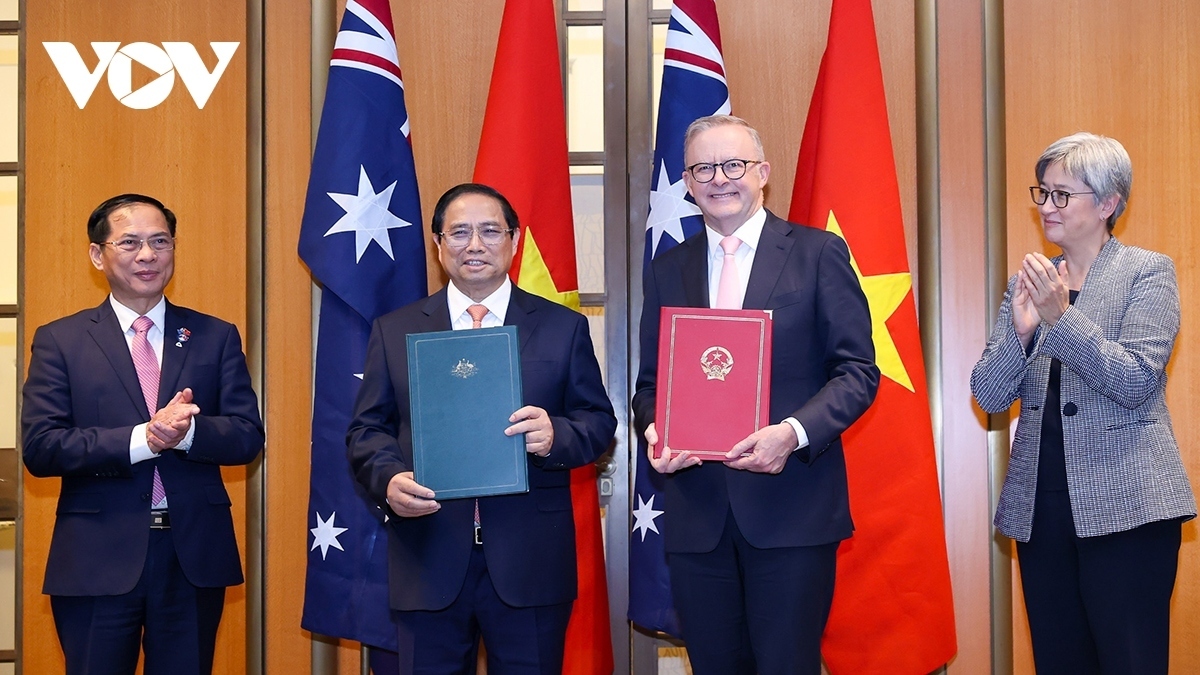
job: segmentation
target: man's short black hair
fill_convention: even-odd
[[[487,185],[475,183],[464,183],[455,186],[446,191],[437,202],[431,223],[431,232],[436,235],[441,234],[444,222],[445,213],[450,204],[458,198],[465,195],[474,194],[483,195],[495,199],[500,205],[508,228],[515,231],[519,229],[518,217],[510,202],[496,189]]]
[[[99,244],[103,244],[111,234],[111,227],[108,219],[112,212],[120,208],[134,204],[145,204],[157,208],[164,216],[171,236],[175,237],[177,220],[175,214],[155,198],[139,194],[127,193],[110,198],[101,203],[90,215],[87,223],[89,242]]]

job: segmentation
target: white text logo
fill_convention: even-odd
[[[68,42],[43,42],[44,46],[78,107],[83,110],[106,70],[109,88],[116,99],[128,108],[145,109],[160,105],[172,91],[177,73],[198,107],[203,109],[240,43],[236,42],[209,42],[218,60],[215,67],[210,73],[193,44],[185,42],[165,42],[160,46],[145,42],[136,42],[122,46],[117,42],[92,42],[91,46],[97,58],[96,68],[89,70],[75,46]],[[134,61],[152,71],[158,76],[136,90],[132,89]]]

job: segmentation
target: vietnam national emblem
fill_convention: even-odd
[[[713,346],[704,351],[700,359],[702,368],[708,380],[714,379],[723,381],[732,369],[734,361],[730,351],[720,346]]]

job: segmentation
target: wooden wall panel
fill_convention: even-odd
[[[986,342],[988,313],[985,294],[985,204],[982,15],[981,2],[938,2],[938,90],[940,189],[941,278],[939,284],[942,307],[942,433],[944,508],[959,652],[947,670],[952,675],[972,675],[991,671],[990,552],[992,536],[986,425],[986,418],[974,403],[969,387],[969,375]]]
[[[449,0],[433,3],[392,0],[392,8],[402,69],[404,74],[406,103],[411,121],[411,134],[427,237],[429,287],[432,291],[444,285],[445,279],[437,262],[428,229],[436,201],[450,187],[472,179],[503,10],[503,3]]]
[[[118,2],[114,0],[46,1],[25,5],[26,71],[24,294],[22,303],[26,358],[34,328],[51,320],[100,303],[107,291],[104,279],[87,261],[86,217],[100,201],[117,193],[135,191],[157,196],[179,215],[179,234],[175,280],[167,290],[174,302],[219,315],[246,330],[245,175],[245,5],[234,0],[193,3]],[[203,111],[198,109],[178,76],[171,93],[157,108],[135,111],[116,101],[103,78],[83,111],[75,105],[41,42],[68,41],[79,47],[89,70],[97,61],[87,44],[92,41],[146,42],[183,41],[194,43],[210,69],[215,63],[208,41],[242,42]],[[58,488],[57,480],[34,479],[26,475],[22,518],[23,614],[22,656],[25,673],[55,673],[63,668],[46,597],[40,591]],[[219,640],[216,666],[217,672],[241,672],[245,661],[245,591],[237,587],[229,592]],[[244,552],[245,469],[235,468],[225,472]],[[149,82],[151,76],[135,66],[133,87]]]
[[[269,433],[265,455],[264,632],[265,672],[306,674],[310,669],[311,653],[310,634],[300,628],[309,535],[304,514],[309,489],[312,358],[312,287],[310,274],[296,252],[311,160],[310,41],[311,3],[292,0],[267,0],[265,8],[265,244],[266,274],[264,312],[264,417]]]
[[[1200,479],[1200,418],[1191,412],[1200,404],[1200,328],[1200,273],[1192,263],[1200,252],[1194,222],[1200,215],[1200,194],[1194,189],[1199,180],[1200,132],[1196,124],[1200,101],[1200,51],[1194,41],[1200,30],[1200,6],[1188,0],[1168,0],[1158,3],[1094,0],[1061,0],[1052,11],[1032,0],[1012,0],[1005,5],[1009,257],[1011,270],[1028,250],[1058,252],[1041,238],[1038,218],[1025,188],[1033,183],[1033,164],[1047,144],[1081,129],[1120,139],[1132,157],[1135,177],[1129,209],[1119,222],[1115,233],[1123,242],[1166,253],[1176,261],[1183,310],[1182,325],[1169,372],[1168,400],[1176,433],[1193,485]],[[1172,619],[1172,672],[1200,672],[1200,649],[1193,638],[1200,633],[1200,543],[1195,522],[1186,524]],[[1014,613],[1014,623],[1023,623],[1024,612]]]

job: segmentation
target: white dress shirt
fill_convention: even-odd
[[[511,280],[506,276],[498,289],[478,303],[473,300],[456,288],[452,280],[447,285],[447,302],[453,330],[469,329],[473,327],[473,320],[467,312],[467,308],[475,304],[481,304],[488,308],[488,313],[482,320],[482,327],[486,328],[503,326],[511,296],[512,288]]]

